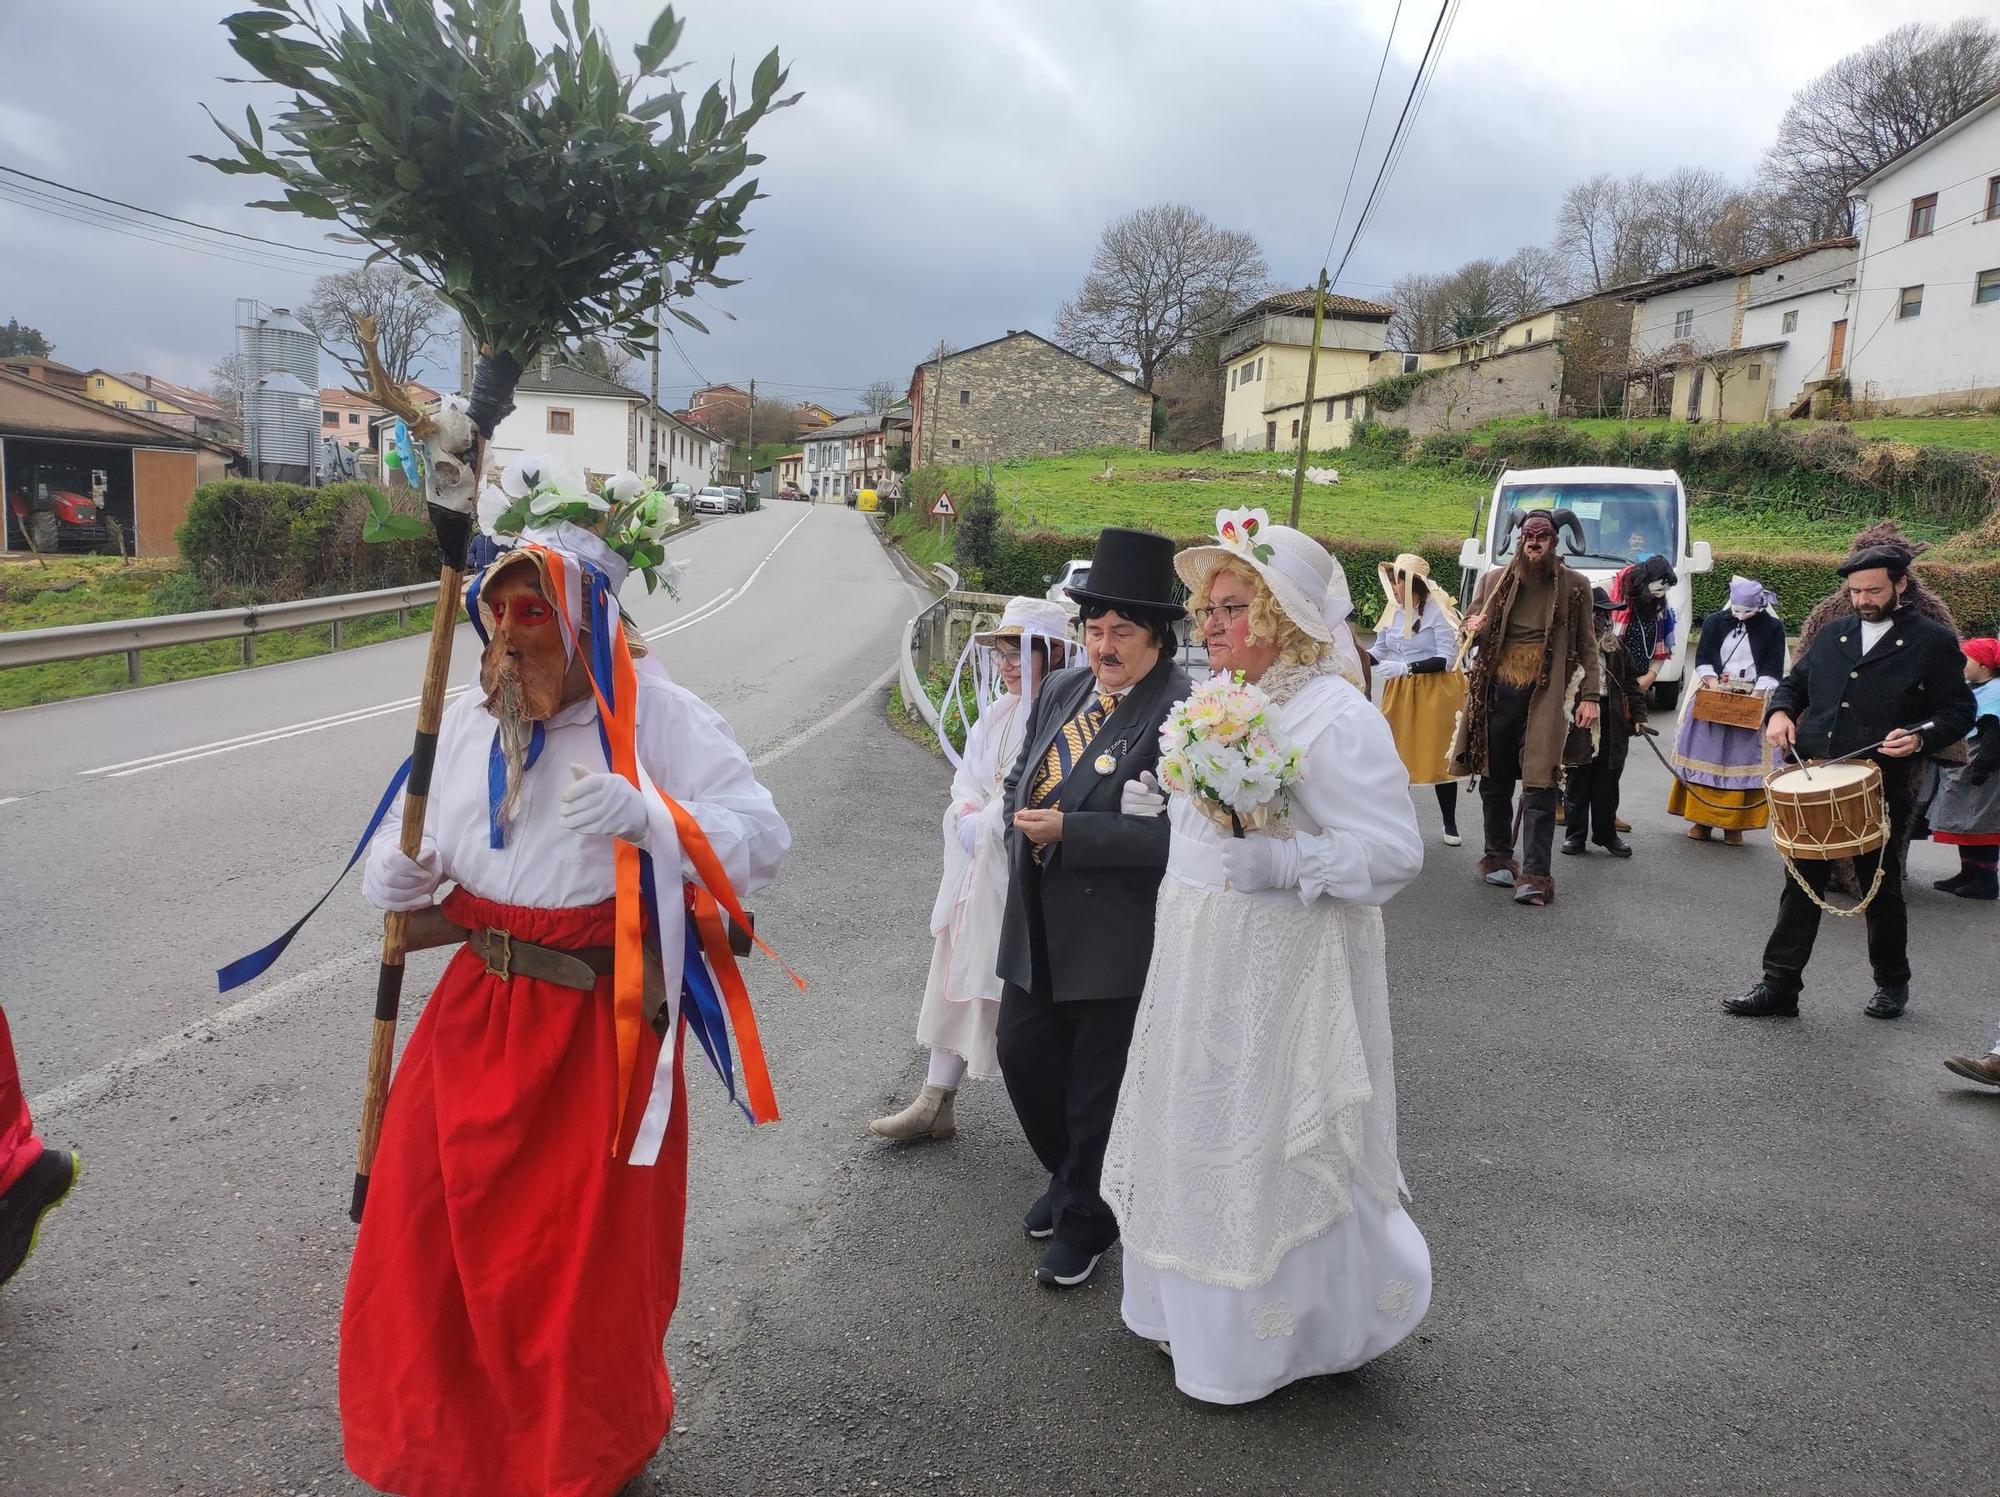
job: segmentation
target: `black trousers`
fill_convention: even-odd
[[[1877,986],[1903,986],[1909,982],[1904,871],[1906,833],[1913,811],[1913,786],[1904,766],[1884,765],[1884,785],[1891,823],[1889,841],[1883,850],[1854,859],[1855,870],[1864,893],[1871,885],[1879,862],[1884,864],[1881,887],[1864,914],[1869,962]],[[1800,993],[1823,913],[1786,873],[1776,924],[1765,947],[1763,962],[1764,980],[1775,993],[1792,997]],[[1798,861],[1795,866],[1814,892],[1824,897],[1834,864],[1827,861]]]
[[[1480,777],[1486,858],[1512,860],[1515,855],[1514,818],[1515,791],[1521,775],[1521,750],[1525,739],[1532,686],[1514,687],[1494,683],[1489,700],[1487,772]],[[1554,786],[1522,789],[1521,870],[1528,875],[1549,876],[1551,867],[1558,790]]]
[[[1139,997],[1057,1003],[1044,991],[1032,991],[1007,982],[1003,987],[997,1037],[998,1054],[1010,1098],[1029,1144],[1051,1177],[1048,1195],[1054,1214],[1056,1238],[1087,1253],[1101,1253],[1118,1239],[1117,1221],[1099,1193],[1102,1166],[1139,1003]]]
[[[1605,846],[1617,840],[1616,820],[1619,807],[1621,777],[1628,757],[1629,739],[1623,731],[1606,729],[1601,737],[1598,756],[1588,763],[1566,770],[1564,795],[1565,827],[1569,841],[1591,840]]]

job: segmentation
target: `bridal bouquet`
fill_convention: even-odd
[[[1304,750],[1283,740],[1275,729],[1271,704],[1264,692],[1238,674],[1206,680],[1171,710],[1161,730],[1160,785],[1171,793],[1189,796],[1198,809],[1235,835],[1270,824],[1279,792],[1299,780],[1304,768]]]

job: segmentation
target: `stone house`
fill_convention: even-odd
[[[909,387],[912,466],[934,463],[990,463],[1025,457],[1055,455],[1098,446],[1150,447],[1154,396],[1148,390],[1033,333],[1012,330],[1003,337],[915,366]]]
[[[1222,446],[1225,450],[1275,450],[1285,445],[1287,428],[1301,406],[1313,337],[1314,290],[1268,296],[1238,314],[1221,332],[1220,355],[1225,374]],[[1386,349],[1393,308],[1330,292],[1325,299],[1314,392],[1351,391],[1414,365],[1415,357]],[[1344,425],[1337,439],[1345,444]]]

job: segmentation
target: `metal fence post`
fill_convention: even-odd
[[[125,651],[128,684],[137,684],[140,680],[140,651],[135,649]]]
[[[331,649],[336,652],[342,648],[343,640],[343,620],[336,619],[331,622],[330,629]]]
[[[242,638],[240,656],[243,665],[254,665],[255,657],[255,644],[256,636],[252,634],[245,634]]]

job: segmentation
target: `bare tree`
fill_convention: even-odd
[[[1569,274],[1562,257],[1553,250],[1544,246],[1528,245],[1521,247],[1499,266],[1503,311],[1508,318],[1527,317],[1569,296]]]
[[[1116,359],[1137,370],[1137,382],[1149,388],[1165,361],[1263,292],[1270,272],[1255,239],[1247,233],[1222,229],[1193,208],[1169,203],[1139,209],[1105,228],[1081,289],[1059,311],[1054,325],[1055,342],[1100,362]]]
[[[1433,349],[1447,339],[1451,312],[1450,277],[1430,273],[1415,272],[1401,276],[1391,289],[1388,300],[1394,311],[1389,328],[1388,340],[1391,346],[1407,352],[1421,352]]]
[[[637,391],[641,369],[640,361],[620,345],[608,339],[585,339],[568,345],[563,354],[563,362],[574,368]]]
[[[1466,262],[1448,279],[1448,335],[1455,340],[1481,336],[1497,327],[1506,318],[1506,291],[1504,274],[1499,264],[1489,258]]]
[[[902,396],[903,392],[896,384],[888,380],[876,380],[864,389],[861,396],[862,410],[871,415],[881,415]]]
[[[252,379],[251,366],[242,354],[230,354],[212,365],[205,392],[222,406],[229,419],[240,424],[244,421],[245,399]]]
[[[1593,291],[1649,276],[1661,269],[1660,239],[1650,185],[1640,173],[1620,180],[1605,172],[1569,188],[1558,211],[1556,248],[1567,257],[1580,279]]]
[[[1733,193],[1729,182],[1718,172],[1705,167],[1681,166],[1649,187],[1653,222],[1663,270],[1683,270],[1719,260],[1716,229],[1730,206]]]
[[[1847,189],[1972,106],[2000,82],[2000,32],[1988,20],[1969,18],[1941,26],[1910,22],[1842,60],[1795,94],[1764,161],[1765,180],[1780,193],[1794,195],[1804,210],[1804,223],[1813,239],[1847,233],[1850,222]]]
[[[373,316],[383,370],[392,384],[399,385],[414,379],[425,354],[456,332],[456,323],[430,288],[387,264],[377,264],[322,277],[316,282],[310,301],[297,313],[301,321],[328,352],[338,359],[358,383],[367,384],[360,351],[360,320]]]

